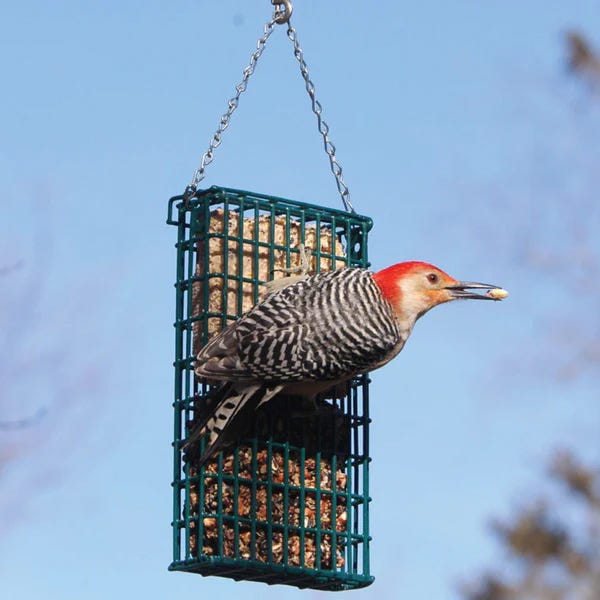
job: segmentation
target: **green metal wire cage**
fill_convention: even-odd
[[[177,196],[170,199],[168,223],[178,227],[177,247],[175,385],[173,555],[172,570],[332,591],[365,587],[374,581],[369,568],[368,377],[363,376],[320,396],[317,402],[305,407],[297,398],[279,397],[260,409],[234,447],[225,449],[200,468],[195,463],[197,456],[181,448],[206,406],[210,385],[194,376],[194,357],[209,338],[256,303],[264,292],[263,283],[300,264],[300,244],[310,250],[311,270],[317,272],[345,266],[368,267],[367,242],[372,223],[368,217],[294,201],[219,187],[196,192],[192,197]]]

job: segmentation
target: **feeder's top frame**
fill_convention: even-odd
[[[205,169],[214,160],[214,152],[221,143],[223,133],[229,126],[232,115],[238,106],[241,94],[246,90],[250,76],[253,74],[257,63],[265,49],[267,41],[277,24],[287,24],[287,36],[294,46],[294,54],[299,64],[301,75],[305,83],[305,88],[311,100],[311,108],[317,119],[318,130],[323,138],[324,149],[329,159],[331,169],[344,207],[347,212],[356,213],[350,199],[350,192],[344,181],[342,168],[335,156],[336,149],[329,137],[329,127],[322,117],[322,105],[316,98],[314,84],[310,78],[308,67],[298,40],[297,34],[290,21],[293,10],[292,2],[288,0],[271,0],[271,4],[275,6],[275,11],[271,20],[265,24],[263,36],[258,40],[256,49],[251,56],[248,66],[244,69],[242,81],[235,86],[236,93],[228,102],[228,108],[222,116],[218,127],[210,141],[209,146],[202,156],[200,165],[194,172],[192,180],[185,190],[184,197],[189,198],[196,192],[198,186],[205,176]]]

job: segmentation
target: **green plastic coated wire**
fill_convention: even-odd
[[[206,407],[211,386],[194,375],[193,364],[197,346],[207,342],[211,323],[224,327],[243,312],[244,293],[252,289],[252,301],[257,302],[263,281],[259,276],[259,261],[268,261],[268,268],[296,263],[300,245],[314,238],[311,257],[317,270],[339,265],[368,267],[367,243],[372,224],[370,218],[348,212],[230,188],[213,187],[194,193],[192,197],[176,196],[169,201],[168,223],[177,227],[175,343],[173,510],[173,570],[324,590],[343,590],[364,587],[372,583],[369,555],[369,442],[368,377],[363,375],[350,382],[344,392],[338,390],[318,399],[320,412],[298,418],[296,398],[280,398],[280,408],[265,410],[235,447],[222,453],[211,463],[197,469],[193,458],[181,449],[197,417]],[[221,281],[218,310],[211,303],[210,281]],[[219,248],[217,260],[213,249]]]

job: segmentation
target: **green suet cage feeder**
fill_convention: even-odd
[[[206,408],[211,385],[194,374],[194,357],[212,336],[260,300],[265,282],[300,264],[302,246],[310,251],[310,271],[317,272],[348,266],[368,267],[367,242],[372,220],[357,214],[259,194],[218,187],[212,188],[170,198],[168,223],[178,228],[177,244],[174,466],[173,560],[171,570],[325,590],[343,590],[364,587],[373,582],[369,566],[369,449],[368,376],[364,375],[319,396],[317,402],[305,407],[299,399],[281,395],[258,410],[234,446],[225,448],[202,466],[197,465],[197,455],[182,448]]]
[[[249,416],[233,442],[203,463],[199,460],[206,443],[185,445],[211,410],[211,383],[194,374],[194,361],[200,349],[216,334],[260,301],[266,290],[264,284],[294,271],[313,273],[347,267],[368,267],[367,243],[372,221],[354,212],[323,114],[294,28],[290,25],[291,0],[270,0],[276,11],[268,21],[225,113],[184,194],[170,199],[168,223],[178,227],[177,243],[174,464],[173,559],[170,570],[332,591],[365,587],[374,581],[369,568],[368,375],[359,376],[318,396],[314,403],[280,393]],[[287,36],[292,44],[345,211],[275,197],[219,187],[197,191],[201,182],[269,38],[276,26],[287,23]]]

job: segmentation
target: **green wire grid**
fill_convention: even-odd
[[[372,221],[367,217],[291,200],[214,186],[191,195],[170,198],[167,223],[178,227],[175,338],[173,517],[173,560],[170,570],[334,591],[365,587],[373,582],[369,562],[369,454],[368,376],[364,375],[349,382],[343,389],[321,394],[314,407],[299,407],[298,398],[279,396],[252,417],[236,448],[227,448],[201,468],[194,465],[194,456],[181,448],[205,408],[211,385],[195,376],[193,369],[194,355],[216,329],[220,329],[243,313],[245,296],[251,290],[251,303],[258,302],[263,283],[283,261],[288,268],[298,257],[298,242],[303,244],[313,235],[312,259],[316,271],[342,265],[368,267],[367,243]],[[268,275],[261,280],[258,263],[268,259]],[[266,241],[259,236],[260,223],[269,227]],[[210,227],[215,214],[222,220],[221,228]],[[332,242],[324,245],[323,235]],[[214,271],[215,257],[220,268]],[[222,256],[214,257],[216,247]]]

